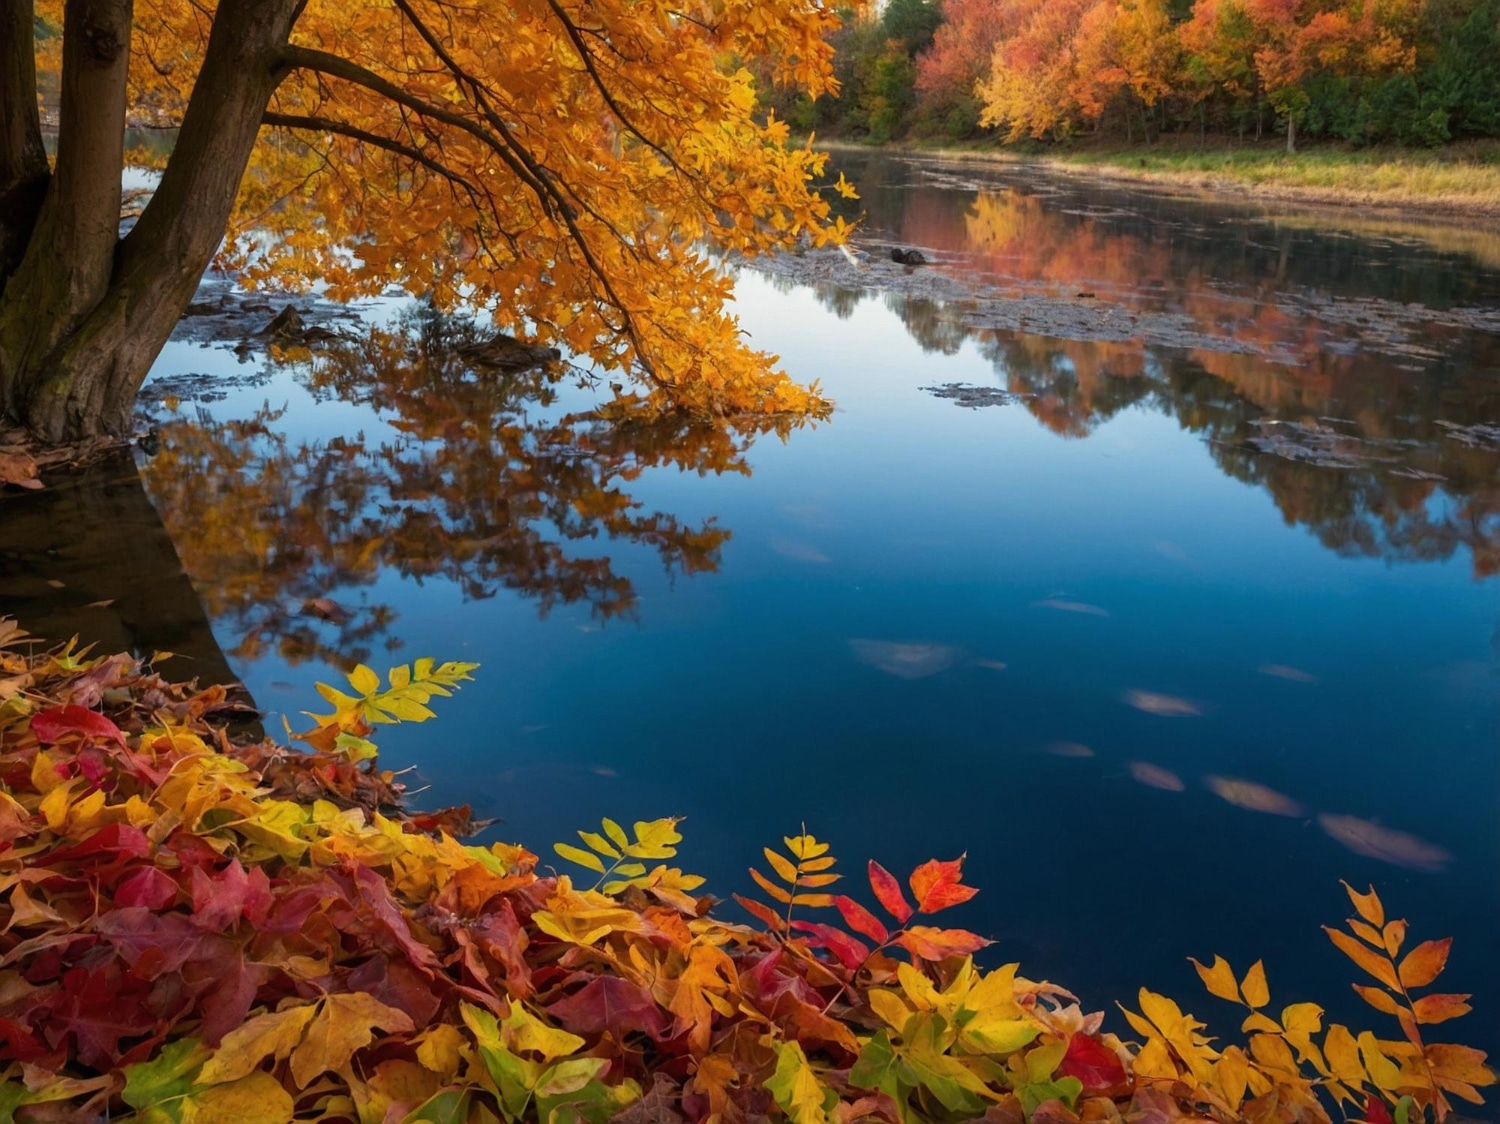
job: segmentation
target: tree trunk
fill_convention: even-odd
[[[284,73],[281,57],[299,0],[220,0],[202,64],[174,150],[153,198],[127,238],[118,235],[130,0],[68,0],[65,18],[62,122],[56,171],[21,265],[0,297],[0,411],[16,419],[41,440],[57,442],[128,433],[135,394],[192,296],[219,245],[269,99]]]
[[[50,173],[38,117],[34,54],[34,12],[32,0],[0,0],[0,293],[22,257],[44,197]]]
[[[1287,121],[1286,144],[1286,154],[1290,155],[1294,155],[1296,151],[1296,128],[1294,115],[1288,113]]]

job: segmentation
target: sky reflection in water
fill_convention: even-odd
[[[1125,311],[1170,313],[1187,333],[1235,341],[1234,350],[967,330],[965,309],[743,276],[739,301],[745,329],[801,379],[819,379],[840,407],[833,421],[789,436],[617,432],[577,416],[594,398],[571,384],[485,387],[413,364],[398,340],[344,369],[291,367],[203,406],[184,405],[143,475],[232,664],[264,707],[300,711],[332,659],[357,655],[379,665],[423,655],[480,661],[479,679],[429,727],[393,731],[382,741],[389,764],[416,764],[433,802],[466,802],[538,851],[601,818],[686,814],[684,859],[721,897],[742,889],[757,848],[805,823],[852,865],[873,856],[892,869],[967,851],[978,896],[960,920],[1000,941],[1000,953],[1102,1005],[1145,984],[1188,998],[1199,990],[1186,956],[1265,957],[1276,1004],[1314,997],[1340,1019],[1358,1018],[1343,962],[1317,929],[1346,910],[1337,878],[1375,885],[1425,936],[1455,935],[1451,979],[1476,995],[1467,1038],[1499,1048],[1500,986],[1487,956],[1499,938],[1497,706],[1500,694],[1500,452],[1450,436],[1500,419],[1500,337],[1406,311],[1396,328],[1353,315],[1351,301],[1418,301],[1438,310],[1500,303],[1500,254],[1445,231],[1441,247],[1378,230],[1325,235],[1293,216],[1256,217],[1234,208],[863,160],[871,237],[930,247],[948,268],[1027,294],[1092,292]],[[1268,419],[1335,430],[1355,462],[1329,468],[1325,448],[1254,446]],[[919,389],[953,383],[997,387],[1029,397],[974,411]],[[161,372],[232,368],[230,355],[172,344]],[[350,610],[344,623],[300,613],[319,596]],[[1191,1004],[1223,1032],[1236,1020],[1207,999]]]

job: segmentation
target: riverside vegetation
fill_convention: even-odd
[[[521,845],[464,845],[459,837],[478,828],[465,808],[425,814],[404,809],[398,775],[379,769],[372,737],[378,726],[433,717],[429,704],[468,682],[475,665],[418,660],[381,676],[361,664],[344,687],[319,686],[329,708],[300,736],[304,752],[229,730],[245,713],[222,688],[168,682],[152,660],[40,645],[10,620],[0,620],[0,1038],[9,1061],[0,1073],[0,1118],[22,1121],[592,1121],[995,1122],[1329,1121],[1334,1112],[1378,1124],[1440,1121],[1496,1080],[1480,1051],[1431,1040],[1434,1027],[1469,1012],[1466,995],[1428,992],[1447,964],[1448,940],[1407,941],[1407,922],[1389,917],[1378,894],[1346,888],[1356,915],[1327,935],[1362,973],[1356,991],[1381,1017],[1379,1032],[1328,1024],[1312,1002],[1273,1007],[1266,968],[1193,963],[1212,997],[1236,1007],[1245,1045],[1221,1043],[1175,1001],[1142,988],[1116,1034],[1061,986],[975,963],[991,942],[937,920],[978,893],[962,881],[963,859],[924,862],[903,883],[874,861],[866,869],[875,911],[842,892],[832,849],[803,830],[766,849],[749,874],[760,894],[735,900],[757,924],[733,922],[674,861],[682,838],[675,819],[603,824],[553,848],[568,870],[555,873]]]

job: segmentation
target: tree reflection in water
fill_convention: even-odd
[[[371,589],[383,571],[454,582],[468,599],[488,598],[507,588],[536,599],[543,614],[558,605],[586,603],[601,620],[633,614],[638,594],[599,548],[613,542],[649,545],[672,575],[714,571],[730,532],[711,518],[695,524],[643,507],[627,490],[649,468],[666,465],[701,474],[749,473],[744,454],[757,435],[794,427],[794,420],[761,418],[715,424],[679,416],[637,416],[626,398],[599,412],[563,415],[552,409],[564,371],[554,364],[517,373],[476,372],[462,351],[476,339],[472,324],[425,313],[316,354],[295,350],[277,356],[316,397],[365,408],[386,427],[377,438],[358,432],[325,441],[301,441],[282,431],[283,411],[267,406],[246,420],[216,421],[208,412],[167,420],[159,427],[160,451],[141,468],[146,486],[212,618],[240,640],[230,655],[252,661],[272,646],[290,663],[315,658],[346,667],[365,658],[387,634],[396,611],[374,594],[357,605],[336,600],[356,588]]]
[[[1466,444],[1462,431],[1500,419],[1500,334],[1466,328],[1450,309],[1492,307],[1496,284],[1489,242],[1479,238],[1475,257],[1465,256],[1455,235],[1418,245],[1404,228],[1383,244],[1369,223],[1358,238],[1240,210],[1050,184],[950,182],[937,172],[924,180],[892,161],[850,167],[869,209],[868,235],[935,250],[943,271],[1024,298],[1090,296],[1127,319],[1138,312],[1169,315],[1193,346],[1159,346],[1136,339],[1083,339],[971,326],[967,303],[882,295],[823,282],[812,288],[819,302],[845,319],[863,299],[884,300],[926,352],[951,356],[969,339],[995,367],[999,385],[1052,432],[1079,439],[1133,405],[1157,410],[1204,438],[1223,473],[1268,490],[1287,522],[1307,529],[1340,555],[1411,561],[1444,560],[1467,550],[1477,579],[1500,574],[1500,444],[1493,433]],[[1344,452],[1332,460],[1318,454],[1317,441],[1337,441]],[[777,288],[796,289],[798,283],[771,276]]]

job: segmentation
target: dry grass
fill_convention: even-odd
[[[1441,150],[1309,148],[1293,156],[1268,146],[1213,148],[1159,143],[1149,147],[1027,150],[1023,149],[973,149],[963,154],[1139,182],[1292,201],[1456,214],[1500,216],[1500,142],[1490,141],[1450,146]]]

